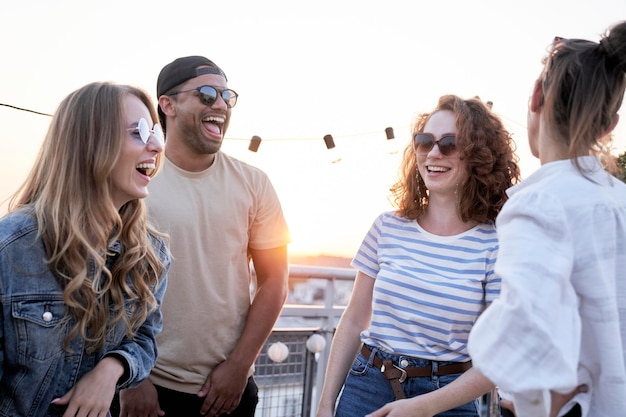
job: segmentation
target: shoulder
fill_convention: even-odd
[[[475,233],[485,234],[489,235],[496,234],[496,226],[495,221],[489,220],[486,222],[478,225],[473,229],[477,232]]]
[[[375,221],[382,222],[405,223],[411,223],[414,221],[403,217],[399,216],[396,211],[386,211],[381,213],[380,213],[377,217]]]
[[[231,192],[235,193],[239,191],[247,195],[251,195],[262,200],[273,200],[277,199],[276,191],[269,177],[265,172],[258,168],[228,155],[222,153],[218,153],[216,172],[217,177],[221,179],[223,186],[228,188]]]
[[[394,211],[387,211],[379,214],[374,220],[370,228],[370,233],[374,232],[379,233],[387,232],[395,234],[407,232],[415,232],[417,225],[415,221],[400,216]]]
[[[216,163],[224,169],[229,170],[240,173],[243,175],[254,177],[267,178],[267,174],[259,168],[249,164],[236,158],[222,152],[218,152],[216,155]]]
[[[165,263],[169,262],[171,256],[170,254],[169,247],[164,237],[157,234],[153,232],[148,232],[148,238],[158,255],[160,260]]]
[[[36,218],[30,211],[24,209],[5,215],[0,221],[0,250],[1,250],[14,241],[28,235],[36,236],[38,229]]]

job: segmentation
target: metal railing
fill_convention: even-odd
[[[289,265],[290,296],[272,333],[256,362],[255,378],[259,386],[259,404],[257,408],[256,417],[315,416],[319,391],[323,385],[325,371],[333,335],[336,325],[345,308],[345,303],[353,285],[356,273],[354,269],[297,265]],[[289,354],[284,362],[275,363],[269,358],[268,348],[277,342],[281,342],[288,346]],[[311,352],[306,349],[306,342],[312,334],[320,334],[325,340],[323,349],[318,352]],[[298,392],[302,397],[302,401],[297,398]],[[295,409],[301,412],[294,414]],[[300,374],[308,371],[308,375]],[[299,284],[304,289],[298,289]],[[282,392],[282,398],[277,398]]]
[[[348,268],[290,265],[290,296],[272,333],[256,362],[256,370],[255,377],[259,386],[259,403],[255,417],[315,417],[319,393],[322,387],[333,335],[338,321],[344,310],[353,286],[356,273],[354,269]],[[498,401],[494,391],[481,398],[481,415],[487,417],[495,417],[500,415]],[[283,362],[273,362],[267,350],[278,341],[284,344],[288,347],[288,354]],[[318,352],[309,351],[306,347],[306,342],[314,334],[322,335],[325,341],[324,347]],[[298,286],[306,287],[306,290],[299,291]]]
[[[306,349],[306,341],[315,331],[315,329],[274,329],[255,364],[255,379],[259,388],[259,402],[255,413],[255,417],[283,417],[310,416],[312,403],[311,395],[314,391],[316,368],[315,354]],[[289,351],[287,356],[278,361],[273,360],[267,349],[275,343],[281,343]]]

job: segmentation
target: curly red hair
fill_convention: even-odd
[[[460,158],[466,164],[469,175],[464,183],[459,184],[458,193],[461,197],[458,203],[458,215],[464,221],[474,221],[485,224],[489,220],[494,221],[507,198],[506,189],[520,181],[520,172],[513,139],[499,118],[479,98],[465,100],[453,95],[440,96],[440,100],[433,111],[418,115],[412,127],[412,134],[423,131],[425,125],[432,114],[445,110],[453,112],[456,116],[456,143]],[[404,150],[399,179],[391,188],[391,200],[397,208],[398,215],[410,219],[417,219],[424,211],[428,204],[428,191],[422,179],[417,173],[416,157],[411,141]]]

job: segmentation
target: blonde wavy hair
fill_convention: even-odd
[[[76,321],[64,343],[65,349],[76,335],[84,338],[88,352],[95,352],[103,347],[108,331],[120,322],[124,323],[127,334],[131,337],[158,305],[152,292],[164,270],[155,246],[155,238],[162,235],[148,224],[145,203],[140,199],[131,200],[117,210],[111,197],[112,171],[121,152],[123,141],[127,141],[125,97],[133,95],[139,98],[149,109],[153,123],[158,120],[154,105],[147,94],[136,87],[106,83],[91,83],[73,92],[62,101],[53,117],[48,131],[30,174],[10,201],[9,211],[31,210],[37,218],[39,234],[45,247],[49,268],[62,287],[66,310],[63,322]],[[110,244],[118,240],[121,244],[121,254],[110,270],[107,264]],[[157,169],[162,165],[160,153],[157,157]]]

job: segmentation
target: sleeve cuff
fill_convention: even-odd
[[[117,384],[119,386],[123,386],[129,381],[130,377],[130,368],[129,364],[124,356],[118,353],[108,353],[103,357],[110,357],[116,359],[123,365],[124,371],[122,376],[118,379]]]

